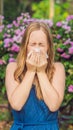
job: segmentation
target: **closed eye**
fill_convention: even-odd
[[[30,43],[31,47],[32,46],[36,45],[35,41],[34,43]],[[44,44],[43,43],[39,43],[40,46],[44,46]]]
[[[37,43],[31,43],[30,45],[32,46],[36,44]]]
[[[44,46],[44,44],[43,43],[39,43],[39,45]]]

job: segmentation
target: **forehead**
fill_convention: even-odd
[[[30,42],[33,41],[40,41],[47,42],[47,37],[45,33],[41,30],[35,30],[37,31],[32,31],[29,38]]]

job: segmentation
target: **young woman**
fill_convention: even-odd
[[[60,62],[55,62],[54,58],[55,56],[54,49],[54,45],[52,41],[52,37],[49,28],[45,23],[41,22],[33,22],[29,24],[24,33],[22,41],[20,46],[20,50],[17,56],[16,61],[17,62],[12,62],[7,65],[6,70],[5,82],[8,99],[11,106],[14,119],[14,121],[12,125],[10,130],[59,130],[58,115],[58,111],[64,97],[65,83],[65,72],[64,65]]]

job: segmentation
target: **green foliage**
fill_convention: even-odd
[[[24,7],[24,5],[22,1],[20,4],[18,0],[14,0],[10,1],[8,0],[4,0],[4,15],[7,22],[8,20],[8,23],[15,19],[16,19],[16,17],[20,15],[21,11],[23,11]]]
[[[47,1],[44,0],[42,2],[41,0],[38,4],[37,2],[32,3],[32,9],[33,13],[32,17],[36,18],[40,18],[38,19],[43,18],[48,18],[49,6],[48,8],[49,2],[50,1],[46,0]]]
[[[54,22],[56,22],[60,20],[64,20],[69,14],[68,11],[67,11],[70,6],[70,3],[68,2],[63,3],[59,4],[55,3],[55,9]],[[56,18],[56,16],[57,16],[57,17]]]
[[[32,5],[32,9],[33,13],[32,17],[36,18],[40,18],[38,19],[43,18],[45,19],[46,17],[46,19],[49,18],[49,12],[50,14],[49,10],[50,6],[49,0],[45,0],[47,1],[43,0],[41,1],[37,3],[38,2],[33,2]],[[60,20],[63,20],[69,15],[68,10],[70,6],[70,3],[69,2],[65,2],[58,4],[55,2],[55,6],[54,4],[55,9],[54,22],[56,22]],[[56,17],[57,16],[59,17]]]

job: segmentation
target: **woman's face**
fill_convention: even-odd
[[[27,53],[28,53],[34,49],[35,48],[40,48],[41,50],[42,51],[46,53],[47,53],[48,48],[47,37],[43,31],[41,30],[38,30],[31,32],[29,39],[29,42],[27,46]]]

